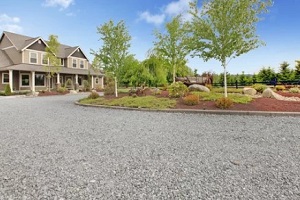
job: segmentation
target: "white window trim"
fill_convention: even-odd
[[[49,65],[49,58],[47,59],[48,61],[48,63],[46,64],[43,63],[44,58],[42,57],[46,56],[46,53],[42,53],[41,56],[41,64],[44,65]]]
[[[20,80],[19,82],[20,86],[21,87],[31,87],[30,77],[30,73],[20,73],[20,78],[19,76]],[[27,85],[23,86],[22,83],[22,75],[28,75],[29,77],[29,85]]]
[[[7,74],[9,78],[9,73],[2,73],[2,84],[9,84],[9,80],[8,82],[4,82],[4,75]]]
[[[39,63],[38,54],[37,52],[29,51],[29,63],[32,64],[38,64]],[[32,53],[36,54],[36,58],[37,62],[35,63],[31,62],[31,55]]]
[[[36,80],[35,83],[35,87],[45,87],[46,85],[46,75],[41,73],[35,73],[35,76],[38,75],[44,75],[44,85],[36,85]],[[36,77],[34,77],[34,78],[35,78]]]
[[[79,68],[81,69],[85,69],[85,64],[84,60],[79,60]],[[81,61],[83,64],[83,68],[81,68]]]
[[[72,58],[72,68],[77,68],[77,63],[78,65],[77,59]],[[74,67],[74,59],[76,62],[76,67]]]

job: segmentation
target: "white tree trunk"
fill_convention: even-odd
[[[226,99],[228,97],[227,90],[227,78],[226,65],[226,61],[225,59],[222,63],[224,70],[224,95]]]

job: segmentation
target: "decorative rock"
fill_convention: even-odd
[[[245,87],[244,89],[243,87],[243,94],[250,95],[252,96],[256,94],[258,92],[253,88],[249,88]]]
[[[262,94],[262,97],[269,98],[273,98],[277,99],[281,97],[278,97],[282,95],[280,95],[275,93],[271,88],[268,88],[264,90]]]
[[[70,90],[70,94],[77,94],[76,90]]]
[[[194,84],[189,86],[189,90],[195,91],[210,92],[210,89],[202,85]]]

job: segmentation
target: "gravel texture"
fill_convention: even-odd
[[[72,103],[83,95],[69,95],[48,97],[0,99],[0,199],[55,199],[59,200],[66,199],[300,199],[300,117],[288,117],[238,116],[146,112],[117,110],[76,106]]]

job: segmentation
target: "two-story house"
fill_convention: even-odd
[[[47,66],[49,66],[49,61],[46,57],[46,53],[45,49],[47,46],[47,41],[40,37],[36,37],[34,38],[22,35],[4,31],[1,36],[0,41],[0,90],[4,90],[5,86],[9,84],[12,91],[16,91],[29,90],[33,91],[46,90],[48,86],[48,82],[46,77],[47,73]],[[61,44],[57,56],[60,60],[61,66],[58,73],[57,73],[51,78],[49,88],[55,88],[65,83],[70,78],[77,90],[83,87],[83,80],[87,80],[90,74],[91,86],[93,89],[98,87],[103,88],[103,74],[94,71],[86,56],[79,46],[73,47]]]

